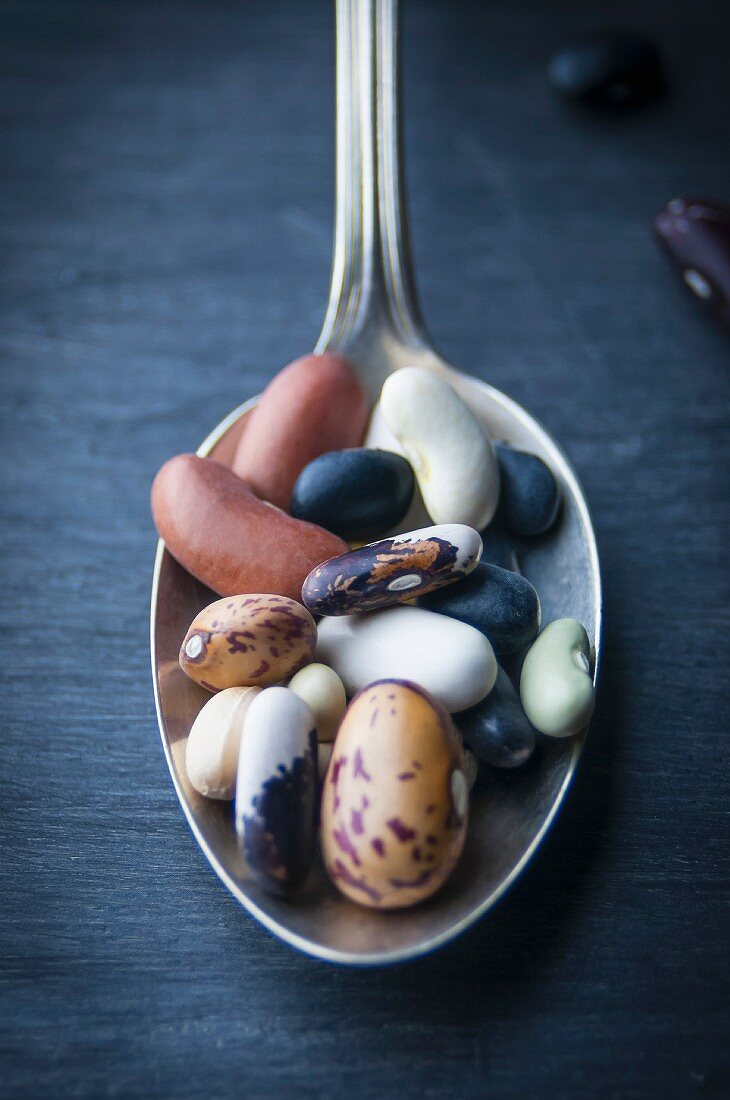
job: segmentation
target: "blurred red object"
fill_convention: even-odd
[[[654,219],[654,228],[658,239],[669,259],[679,272],[687,288],[698,298],[712,308],[725,323],[730,325],[730,206],[709,199],[680,197],[671,200]]]

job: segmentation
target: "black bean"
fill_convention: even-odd
[[[502,524],[511,534],[524,537],[533,537],[546,532],[556,520],[560,504],[560,493],[555,477],[544,461],[535,455],[514,449],[498,443],[495,448],[500,469],[501,487],[499,518]]]
[[[483,546],[481,560],[511,571],[518,571],[518,563],[513,539],[502,528],[497,522],[493,521],[481,534]]]
[[[517,573],[481,561],[474,570],[464,579],[418,599],[419,605],[459,620],[475,627],[487,636],[497,654],[513,653],[529,645],[539,632],[540,606],[537,592],[527,579]]]
[[[535,744],[535,733],[524,712],[518,695],[505,671],[500,666],[495,684],[489,695],[476,706],[456,715],[455,721],[465,741],[479,759],[499,768],[514,768],[526,762],[533,753]]]
[[[294,487],[290,509],[292,517],[315,523],[345,539],[363,541],[377,538],[387,533],[404,517],[411,503],[415,486],[413,470],[405,458],[389,451],[366,448],[356,448],[325,453],[308,464],[300,474]]]
[[[555,90],[563,97],[594,106],[616,110],[634,107],[654,99],[661,94],[665,86],[662,62],[658,49],[650,40],[623,31],[604,31],[595,33],[567,44],[551,57],[548,68],[549,80]]]

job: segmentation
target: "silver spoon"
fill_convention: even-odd
[[[522,569],[540,592],[545,624],[557,617],[575,617],[586,626],[598,670],[601,636],[601,591],[597,550],[587,506],[573,470],[558,446],[523,408],[497,390],[450,367],[432,349],[417,306],[411,266],[400,171],[397,66],[397,0],[337,0],[337,163],[335,243],[329,304],[316,351],[337,350],[353,362],[370,397],[375,398],[387,374],[405,365],[422,365],[445,376],[487,426],[491,436],[543,456],[562,484],[564,504],[559,528],[522,557]],[[469,835],[464,855],[443,890],[414,909],[385,913],[356,906],[337,892],[318,864],[301,894],[291,901],[265,895],[249,877],[235,840],[230,805],[204,799],[190,786],[185,769],[185,744],[192,721],[208,696],[178,669],[179,643],[194,615],[214,596],[177,564],[160,542],[154,569],[151,614],[152,667],[160,732],[175,787],[193,833],[214,870],[244,907],[274,934],[308,954],[333,962],[366,965],[397,962],[430,952],[465,930],[490,908],[518,876],[548,830],[571,782],[584,737],[548,742],[535,765],[520,773],[497,775],[473,792]],[[197,452],[229,463],[253,399],[236,409],[213,430]]]

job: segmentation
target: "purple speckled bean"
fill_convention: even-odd
[[[333,760],[323,794],[321,840],[325,865],[334,883],[349,897],[363,904],[389,909],[412,904],[430,895],[444,882],[456,862],[464,842],[467,812],[462,796],[466,790],[461,742],[446,711],[419,687],[405,681],[377,681],[355,697],[342,720],[337,737],[337,757]]]

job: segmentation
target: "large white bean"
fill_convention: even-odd
[[[234,796],[240,744],[244,718],[251,703],[261,689],[257,687],[231,687],[220,692],[209,699],[198,714],[190,731],[186,747],[186,769],[190,782],[199,793],[207,797],[223,800],[231,800]]]
[[[495,454],[486,431],[469,408],[446,381],[430,370],[419,367],[407,367],[394,372],[385,382],[380,395],[380,414],[414,468],[419,488],[427,510],[435,523],[464,523],[481,531],[493,518],[499,499],[499,469]]]
[[[463,710],[476,704],[491,691],[497,676],[496,659],[490,643],[480,631],[456,620],[413,606],[399,606],[369,613],[323,618],[318,625],[317,658],[337,670],[350,696],[375,680],[392,678],[410,680],[420,685],[452,712]]]

